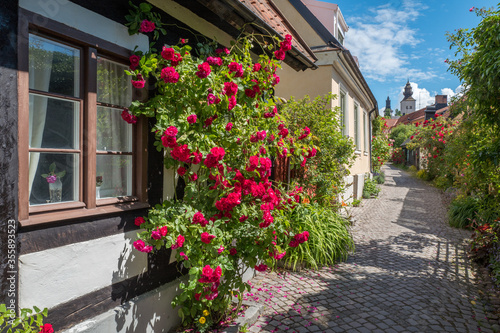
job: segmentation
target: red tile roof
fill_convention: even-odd
[[[386,119],[386,123],[389,129],[395,126],[398,120],[399,119]]]

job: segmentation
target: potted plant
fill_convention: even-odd
[[[56,165],[54,161],[49,167],[49,173],[40,175],[46,180],[49,185],[49,191],[50,203],[58,202],[62,202],[62,183],[60,179],[65,176],[66,172],[65,170],[56,173]]]

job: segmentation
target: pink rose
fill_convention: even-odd
[[[47,183],[55,183],[57,179],[57,176],[56,175],[52,175],[47,177],[46,178]]]
[[[227,132],[228,130],[228,132],[231,131],[231,130],[233,126],[233,125],[230,121],[226,126],[225,128]]]
[[[193,124],[196,123],[197,119],[197,115],[195,114],[193,114],[189,116],[188,115],[187,120],[189,124]]]
[[[195,181],[198,179],[198,175],[196,173],[192,173],[194,174],[190,176],[189,179],[194,182]]]

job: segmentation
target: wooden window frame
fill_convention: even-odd
[[[147,121],[142,117],[134,124],[132,134],[133,150],[132,175],[132,196],[100,199],[96,199],[96,161],[97,83],[97,57],[102,56],[127,65],[132,51],[29,11],[19,8],[18,45],[18,111],[19,187],[18,195],[19,203],[19,220],[22,227],[90,216],[108,214],[149,207],[146,190],[147,176]],[[80,184],[78,201],[66,202],[48,205],[29,206],[29,190],[28,169],[29,153],[44,149],[29,148],[29,137],[26,133],[27,124],[29,124],[29,36],[30,32],[77,48],[81,49],[80,106],[80,143],[79,180]],[[133,88],[133,99],[144,99],[143,92]],[[55,94],[41,93],[47,96],[55,96]]]

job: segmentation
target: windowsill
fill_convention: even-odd
[[[89,217],[103,215],[139,209],[148,208],[150,207],[148,203],[134,201],[136,202],[123,202],[111,205],[101,205],[96,208],[92,209],[83,208],[48,212],[37,214],[32,214],[28,219],[19,221],[21,227],[32,226],[47,223],[68,220],[86,217]],[[115,200],[118,198],[110,198]]]
[[[357,155],[361,155],[361,151],[360,150],[356,150],[355,153]]]
[[[366,156],[368,156],[368,152],[365,151],[364,154]]]

